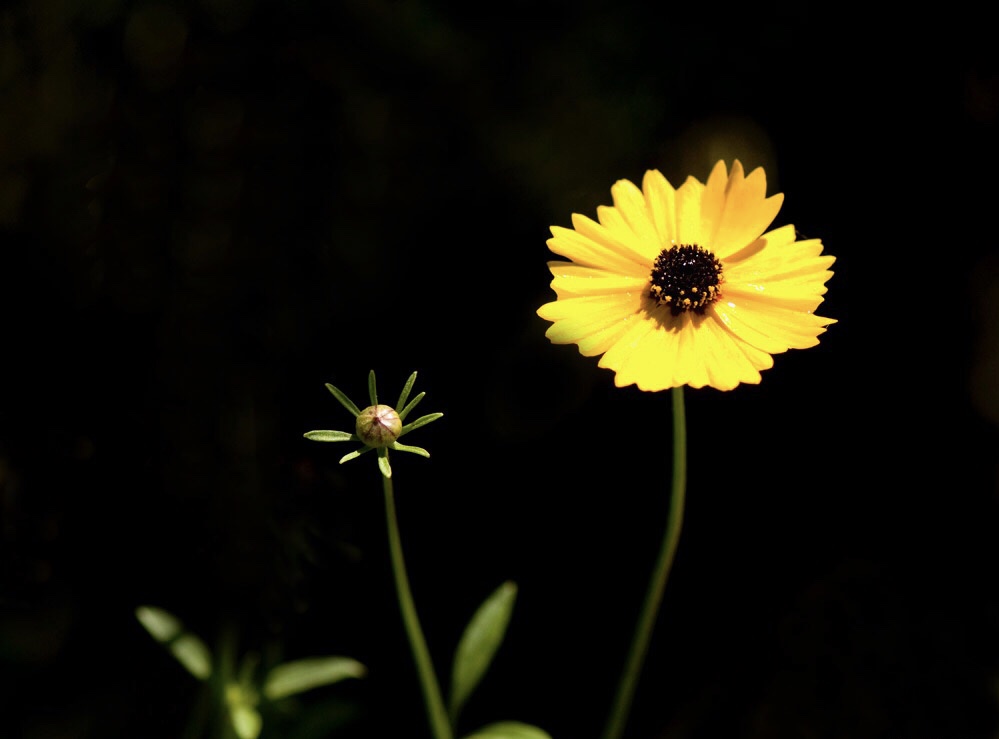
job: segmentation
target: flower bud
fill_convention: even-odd
[[[356,418],[356,433],[360,440],[367,446],[375,448],[381,448],[389,445],[399,437],[402,431],[402,422],[396,410],[386,405],[374,405],[364,409]]]

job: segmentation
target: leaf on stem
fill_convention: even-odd
[[[385,478],[391,478],[392,474],[387,452],[386,448],[380,448],[378,451],[378,464],[382,473]]]
[[[279,665],[270,670],[265,681],[263,689],[264,695],[271,700],[277,700],[318,687],[335,683],[347,678],[362,678],[366,673],[366,667],[355,659],[339,656],[305,658]]]
[[[396,410],[404,409],[406,402],[413,387],[418,373],[415,370],[409,377],[404,386],[399,397],[398,401],[395,406]],[[402,417],[401,412],[399,417]]]
[[[403,408],[400,410],[397,409],[401,420],[405,420],[406,417],[427,394],[424,392],[420,392]]]
[[[421,447],[401,444],[399,441],[391,443],[390,448],[397,451],[413,453],[426,458],[430,457],[429,451]]]
[[[464,739],[552,739],[549,734],[536,726],[514,721],[508,721],[487,725],[464,737]]]
[[[424,415],[413,422],[404,426],[401,433],[407,433],[417,428],[419,428],[441,418],[444,414],[440,412]]]
[[[184,626],[175,616],[160,608],[149,606],[139,606],[135,612],[137,619],[156,640],[168,648],[175,658],[195,677],[200,680],[206,680],[212,673],[212,661],[211,652],[200,638],[184,630]]]
[[[334,386],[332,384],[326,383],[326,387],[347,410],[355,417],[359,415],[361,411],[344,393]]]
[[[507,581],[494,591],[480,606],[470,620],[458,644],[452,669],[450,700],[450,715],[452,724],[456,724],[458,716],[463,706],[488,669],[503,639],[510,620],[517,592],[517,585],[511,581]]]
[[[262,718],[255,706],[253,696],[245,694],[237,684],[231,684],[227,687],[226,696],[232,728],[239,739],[258,739],[262,729]]]
[[[332,430],[314,430],[304,434],[305,439],[322,442],[335,442],[357,440],[356,435],[348,432]]]
[[[342,464],[346,462],[356,458],[369,451],[371,451],[372,447],[366,447],[346,454],[339,460],[339,464]]]

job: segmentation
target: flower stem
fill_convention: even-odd
[[[618,739],[623,732],[643,663],[677,547],[683,521],[686,480],[686,428],[683,386],[672,388],[673,434],[673,462],[671,495],[668,518],[660,551],[649,584],[648,589],[610,716],[603,734],[603,739]]]
[[[396,590],[404,624],[420,680],[429,721],[435,739],[452,739],[453,734],[425,639],[420,624],[410,589],[403,556],[394,500],[392,478],[382,475],[389,545]]]

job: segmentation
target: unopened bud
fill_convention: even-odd
[[[386,405],[374,405],[364,409],[356,418],[356,434],[367,447],[381,448],[389,445],[399,437],[402,431],[402,422],[396,410]]]

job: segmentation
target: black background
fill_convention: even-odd
[[[311,709],[348,702],[360,711],[336,736],[429,736],[392,588],[379,477],[371,456],[338,466],[346,447],[303,440],[311,428],[349,429],[352,420],[323,386],[330,381],[363,405],[369,369],[389,403],[414,369],[424,411],[446,415],[406,440],[430,449],[431,459],[393,455],[400,524],[416,602],[443,682],[462,627],[480,601],[506,579],[520,586],[513,620],[494,667],[466,708],[460,731],[503,718],[534,722],[559,739],[599,736],[663,526],[670,480],[670,396],[613,387],[612,375],[571,347],[550,345],[536,307],[550,299],[547,230],[610,201],[610,184],[657,167],[676,185],[689,174],[704,180],[717,158],[766,167],[770,192],[786,193],[776,225],[791,223],[838,258],[821,313],[838,319],[815,349],[779,355],[759,386],[687,391],[690,475],[684,533],[629,728],[628,737],[993,737],[997,734],[996,450],[999,275],[995,231],[999,67],[988,25],[972,15],[895,25],[801,10],[775,20],[683,17],[639,3],[241,2],[21,1],[0,12],[0,308],[4,323],[0,409],[0,716],[4,738],[180,737],[198,687],[134,620],[138,604],[163,606],[212,644],[220,630],[236,628],[241,651],[277,648],[285,658],[344,653],[368,665],[369,677],[308,694]]]

